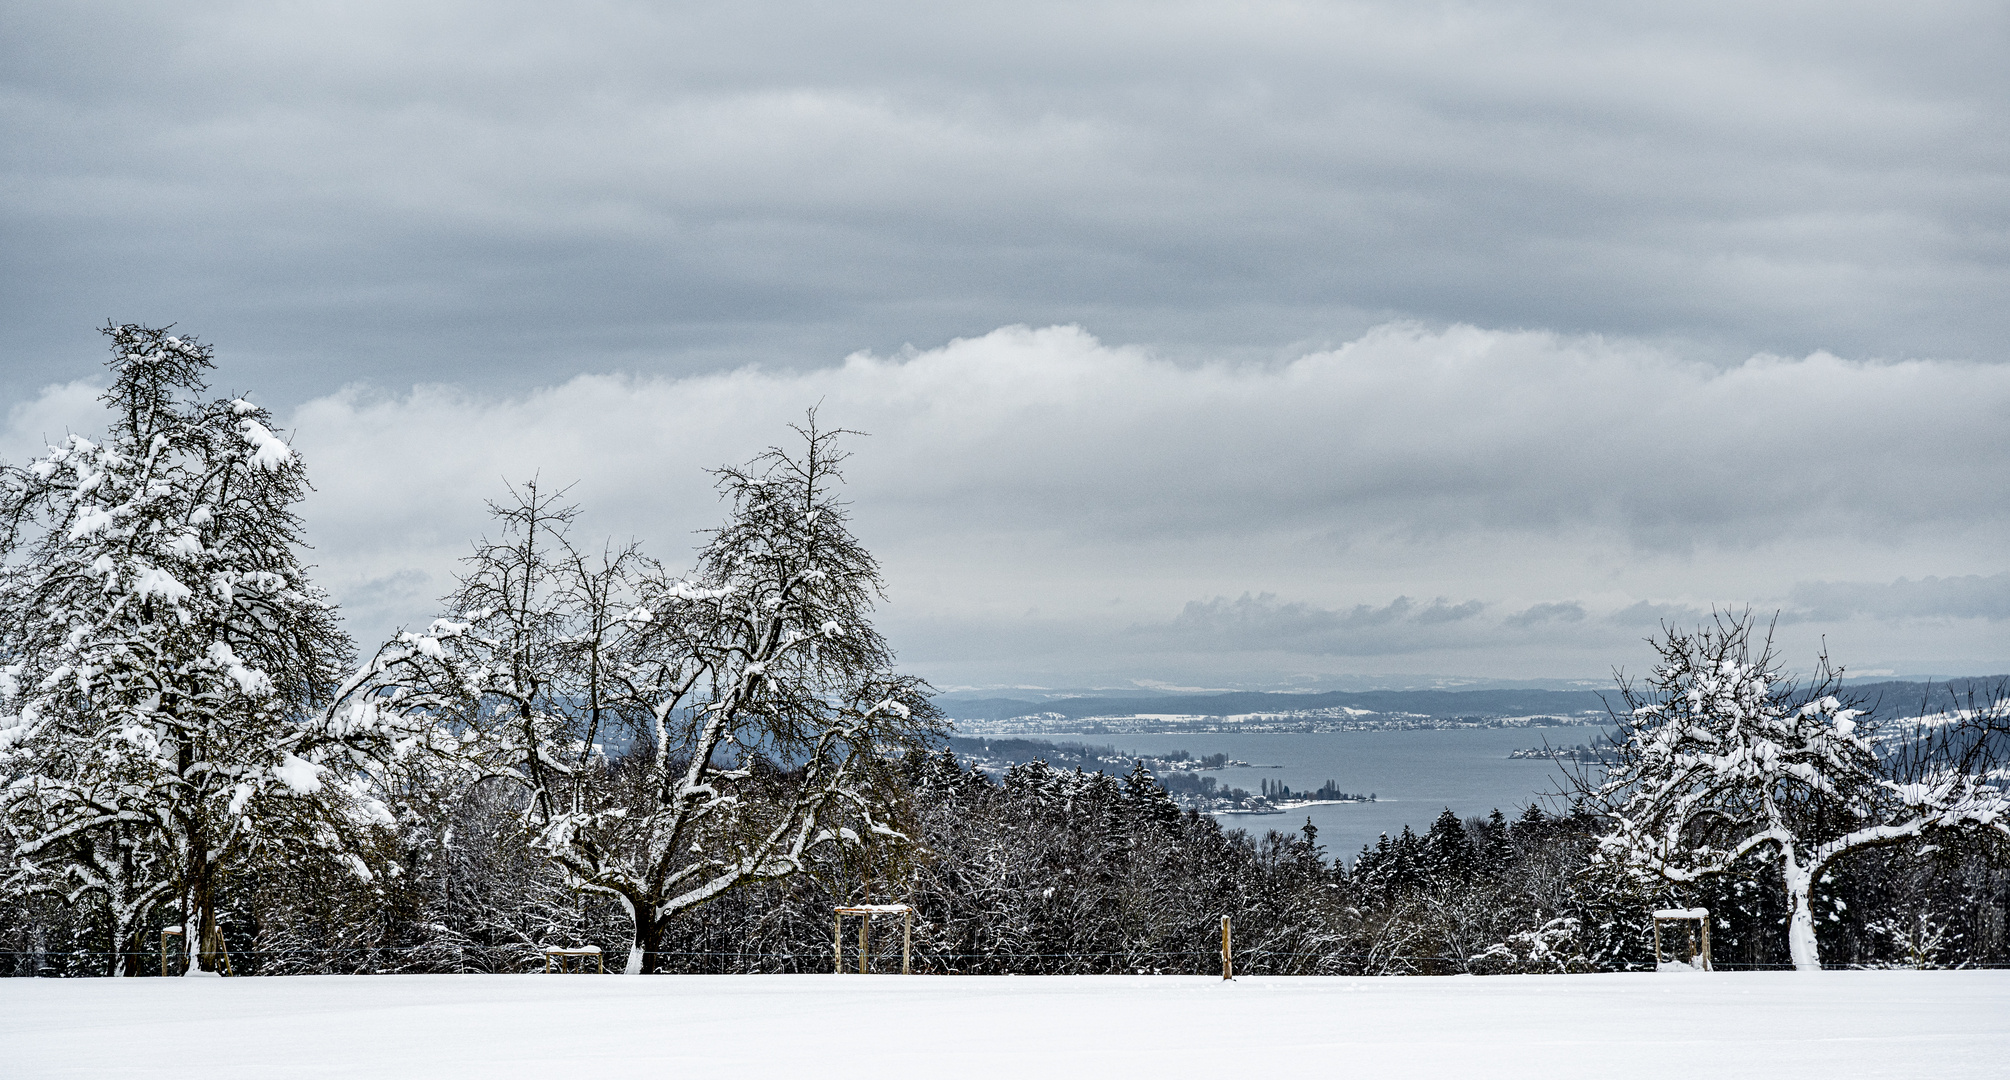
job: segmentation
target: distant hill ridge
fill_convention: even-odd
[[[1215,716],[1352,708],[1380,714],[1413,714],[1436,718],[1603,714],[1608,704],[1621,705],[1615,688],[1595,691],[1535,690],[1531,689],[1343,691],[1321,693],[1239,692],[1123,698],[1064,698],[1047,701],[994,698],[942,701],[940,706],[954,719],[994,721],[1043,714],[1056,714],[1069,719],[1160,714]],[[2001,675],[1957,678],[1935,683],[1899,681],[1851,684],[1846,691],[1872,706],[1879,716],[1915,714],[1930,699],[1935,709],[1948,706],[1972,689],[1979,695],[2010,680]]]

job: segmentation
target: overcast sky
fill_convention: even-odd
[[[11,461],[67,428],[97,432],[105,319],[175,324],[219,346],[218,389],[247,390],[286,419],[319,490],[306,509],[322,575],[364,638],[427,617],[505,476],[577,481],[587,530],[633,536],[675,564],[720,512],[702,469],[754,454],[808,405],[855,429],[854,513],[890,578],[883,622],[909,666],[945,686],[1339,686],[1369,674],[1588,679],[1645,665],[1644,635],[1724,606],[1774,612],[1797,667],[1822,643],[1855,671],[1942,674],[2010,670],[2010,63],[2010,10],[1999,4],[1052,4],[369,4],[18,4],[0,8],[0,385]]]

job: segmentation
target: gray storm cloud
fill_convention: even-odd
[[[1394,318],[1679,340],[1694,355],[1732,364],[1755,352],[2005,360],[2006,312],[2006,8],[1982,2],[1833,10],[1805,5],[1023,3],[1006,8],[932,4],[547,5],[413,0],[395,4],[13,4],[0,25],[0,183],[0,306],[10,330],[0,363],[33,379],[88,377],[89,328],[108,316],[192,325],[236,348],[247,384],[293,403],[361,378],[395,389],[431,379],[518,393],[587,370],[679,375],[761,363],[816,366],[861,347],[887,352],[1017,324],[1077,323],[1175,355],[1286,358]]]
[[[1862,668],[2004,661],[2001,531],[2010,517],[2010,448],[1949,417],[2010,414],[2010,368],[1971,363],[1758,357],[1729,369],[1687,361],[1659,347],[1623,339],[1389,324],[1340,347],[1273,362],[1171,360],[1069,327],[1007,328],[940,347],[804,371],[744,370],[678,378],[582,376],[526,393],[488,396],[437,386],[394,395],[355,389],[300,404],[288,423],[317,487],[306,514],[323,573],[365,636],[426,617],[507,478],[574,484],[589,534],[641,538],[658,557],[679,565],[722,512],[704,469],[756,454],[813,404],[826,421],[862,431],[849,472],[857,526],[889,572],[888,624],[908,658],[949,684],[1136,676],[1163,679],[1394,670],[1567,677],[1639,662],[1640,639],[1662,621],[1690,621],[1718,608],[1781,610],[1788,643],[1813,649],[1825,633],[1837,658]],[[14,414],[14,446],[84,399],[77,386],[58,386]]]

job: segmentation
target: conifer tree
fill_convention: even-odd
[[[227,872],[256,845],[285,840],[333,845],[357,818],[337,812],[326,761],[344,740],[313,717],[335,691],[348,650],[330,601],[308,581],[295,506],[308,490],[303,466],[263,409],[240,398],[203,400],[213,351],[191,338],[130,324],[111,326],[110,430],[102,442],[71,434],[27,467],[6,467],[0,486],[0,632],[7,660],[0,674],[0,771],[13,777],[0,802],[19,860],[11,879],[98,897],[109,907],[120,970],[130,974],[138,923],[152,904],[170,897],[183,914],[190,973],[218,971],[224,963],[216,917]]]
[[[1442,882],[1456,881],[1465,877],[1473,867],[1475,852],[1472,840],[1459,816],[1448,807],[1438,816],[1424,839],[1428,862],[1427,872],[1435,879]]]

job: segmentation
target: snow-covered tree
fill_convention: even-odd
[[[870,620],[881,583],[876,561],[849,531],[840,489],[840,431],[820,429],[811,415],[799,452],[772,449],[749,465],[717,472],[732,515],[705,547],[691,576],[671,576],[630,548],[582,558],[565,536],[575,510],[525,484],[515,505],[497,505],[502,537],[479,546],[446,617],[425,634],[401,637],[411,670],[386,671],[384,693],[450,699],[485,775],[509,777],[521,786],[543,850],[583,889],[618,898],[634,918],[628,972],[655,972],[671,920],[729,890],[798,873],[822,849],[895,832],[884,820],[890,761],[937,729],[925,684],[893,672],[891,651]],[[610,756],[603,746],[618,735],[632,741],[629,752]],[[431,654],[429,668],[412,651]]]
[[[656,577],[632,617],[643,626],[623,660],[621,700],[643,719],[643,754],[633,756],[616,798],[554,817],[544,839],[550,851],[585,887],[618,896],[632,913],[635,930],[627,971],[654,971],[670,920],[732,888],[794,875],[821,849],[895,831],[885,822],[893,757],[937,731],[938,717],[922,681],[895,673],[891,650],[870,619],[882,583],[876,560],[850,531],[841,495],[844,431],[819,428],[814,413],[796,430],[804,441],[795,452],[774,447],[746,466],[718,469],[719,486],[732,509],[727,523],[713,533],[689,578]]]
[[[202,400],[212,349],[164,330],[123,324],[105,329],[112,341],[109,433],[102,443],[72,434],[29,465],[0,471],[0,774],[8,777],[0,812],[14,843],[13,882],[101,896],[110,910],[119,969],[130,974],[139,921],[154,902],[173,900],[185,921],[191,973],[219,968],[218,891],[228,870],[257,844],[287,840],[332,845],[377,807],[346,797],[347,754],[379,737],[368,725],[340,732],[321,713],[337,690],[348,650],[329,600],[308,581],[295,505],[308,490],[303,466],[262,408],[240,399]]]
[[[1608,824],[1596,859],[1649,879],[1681,883],[1730,872],[1746,859],[1778,859],[1789,912],[1789,952],[1797,969],[1819,969],[1814,890],[1837,861],[1869,848],[1902,844],[1935,830],[2010,830],[2010,799],[2000,787],[1996,766],[2004,727],[1999,708],[1928,725],[1889,725],[1880,733],[1840,690],[1840,673],[1822,660],[1811,683],[1797,684],[1781,675],[1769,639],[1754,647],[1750,617],[1722,617],[1695,633],[1669,629],[1655,643],[1660,660],[1645,685],[1620,684],[1628,711],[1617,718],[1626,731],[1615,762],[1601,782],[1585,784],[1585,793]]]
[[[613,682],[617,667],[648,619],[638,605],[638,588],[653,567],[633,545],[590,557],[575,546],[569,532],[579,510],[533,480],[512,488],[510,501],[490,503],[496,534],[477,542],[442,617],[422,632],[405,632],[384,646],[360,684],[376,704],[426,712],[449,725],[460,737],[461,782],[500,777],[514,782],[524,794],[527,818],[540,826],[576,808],[626,701]]]

